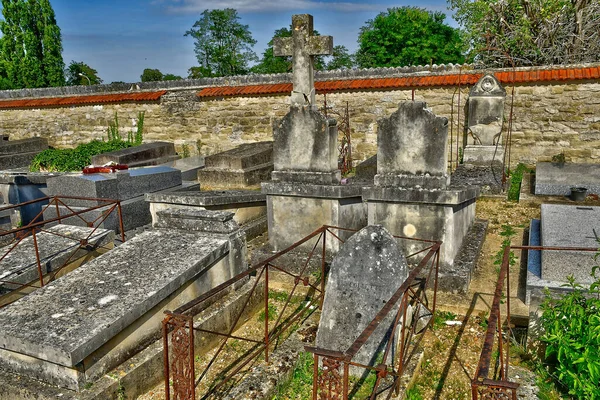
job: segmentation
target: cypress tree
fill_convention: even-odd
[[[62,47],[60,29],[57,25],[54,12],[48,0],[2,0],[4,21],[0,21],[0,29],[3,35],[0,39],[0,84],[6,88],[22,88],[60,86],[65,84],[64,73],[64,63],[62,57]]]

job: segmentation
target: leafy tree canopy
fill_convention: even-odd
[[[2,0],[2,13],[4,18],[0,23],[0,30],[3,34],[0,38],[0,85],[4,88],[26,88],[56,86],[65,85],[64,70],[65,66],[62,57],[62,45],[60,29],[56,22],[55,15],[49,0]]]
[[[355,64],[354,59],[354,55],[350,54],[348,50],[345,46],[341,45],[337,45],[333,47],[333,54],[328,62],[327,61],[326,68],[327,70],[344,69],[348,69],[352,68]]]
[[[66,79],[67,79],[66,83],[70,86],[77,85],[86,85],[90,84],[93,85],[102,83],[102,79],[98,77],[96,70],[92,68],[88,65],[82,62],[71,61],[65,72]]]
[[[451,9],[455,11],[454,17],[463,28],[466,41],[470,47],[471,61],[481,62],[490,66],[514,66],[559,64],[600,61],[600,1],[595,0],[449,0]]]
[[[157,69],[153,69],[145,68],[140,78],[141,82],[162,81],[164,78],[163,73],[159,70]]]
[[[292,36],[292,27],[291,24],[289,28],[285,27],[276,30],[271,40],[268,44],[269,47],[264,51],[260,62],[255,65],[251,68],[251,72],[263,74],[280,73],[290,72],[292,67],[292,60],[291,56],[283,57],[275,57],[273,51],[273,46],[274,38],[280,37],[283,38]],[[323,56],[316,56],[314,59],[314,66],[315,70],[323,70],[325,65],[324,58]],[[318,31],[314,30],[313,33],[315,36],[319,35]]]
[[[168,73],[170,74],[166,74],[163,76],[163,80],[167,81],[176,80],[180,80],[184,79],[180,76],[172,74]]]
[[[462,43],[458,30],[449,26],[444,23],[445,15],[441,12],[432,12],[418,7],[397,7],[378,14],[374,19],[370,20],[360,29],[358,41],[359,47],[356,56],[357,63],[361,68],[378,67],[394,67],[398,66],[455,63],[460,63],[464,62]]]
[[[191,36],[195,41],[195,51],[201,70],[195,70],[203,73],[203,76],[228,76],[248,73],[248,63],[257,59],[252,47],[256,42],[249,31],[249,27],[238,22],[240,18],[234,9],[228,8],[223,10],[205,10],[200,19],[195,22],[192,28],[186,32],[184,36]]]

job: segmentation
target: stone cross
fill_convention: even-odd
[[[292,56],[293,84],[293,90],[291,96],[291,105],[315,105],[314,75],[313,63],[315,55],[331,55],[333,52],[333,40],[331,36],[313,36],[313,19],[312,15],[306,14],[292,15],[292,37],[286,38],[274,38],[274,56]]]

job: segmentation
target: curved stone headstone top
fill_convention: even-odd
[[[359,231],[346,241],[332,262],[325,293],[324,303],[316,340],[317,347],[342,352],[347,350],[406,279],[408,275],[407,262],[394,237],[382,225],[370,225]],[[377,357],[378,350],[384,348],[396,311],[392,311],[373,333],[370,338],[355,357],[353,361],[365,364],[373,364]]]
[[[449,183],[449,177],[447,173],[447,158],[448,122],[447,118],[437,116],[428,108],[426,103],[421,101],[407,101],[399,104],[399,108],[389,118],[383,118],[378,121],[378,144],[376,185],[385,186],[420,187],[428,189],[445,189]]]
[[[469,97],[478,96],[497,96],[506,97],[506,90],[502,86],[496,77],[492,74],[486,74],[472,87],[469,93]]]

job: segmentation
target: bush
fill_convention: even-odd
[[[123,141],[112,141],[106,142],[95,140],[89,143],[80,145],[73,149],[47,149],[37,155],[32,161],[30,165],[30,171],[66,172],[71,171],[80,171],[91,163],[92,156],[125,148],[131,147],[133,144]]]
[[[566,390],[571,395],[578,399],[595,400],[600,400],[600,280],[595,273],[598,267],[594,267],[592,274],[595,280],[587,291],[574,281],[573,276],[569,277],[569,285],[573,291],[556,299],[551,298],[549,291],[541,307],[543,313],[540,322],[545,334],[540,338],[547,346],[545,354],[546,361],[551,368],[550,372]]]

